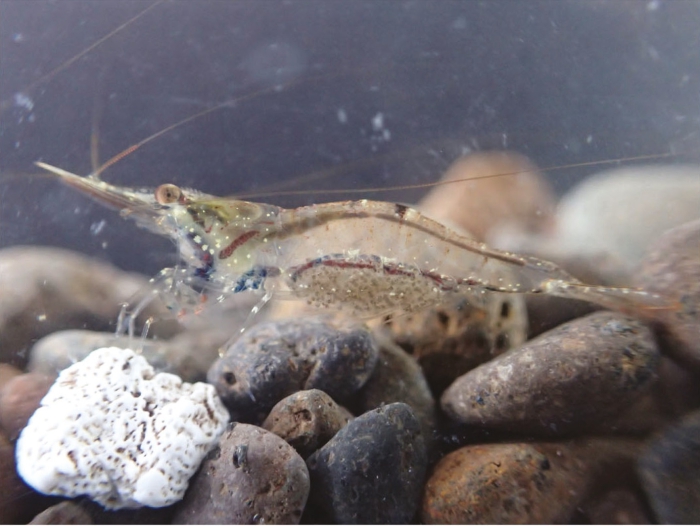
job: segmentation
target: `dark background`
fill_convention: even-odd
[[[685,152],[671,161],[697,160],[700,124],[700,1],[387,1],[165,1],[54,75],[47,74],[152,4],[141,0],[0,1],[0,11],[0,247],[21,244],[48,244],[75,249],[113,262],[122,268],[153,272],[174,262],[172,245],[120,219],[118,215],[37,174],[33,162],[40,159],[79,174],[90,173],[90,133],[97,128],[101,161],[155,132],[201,110],[229,101],[228,107],[164,134],[106,172],[104,178],[120,184],[149,187],[168,181],[219,195],[281,189],[359,188],[435,181],[456,156],[475,149],[509,148],[528,154],[540,167],[673,151]],[[258,198],[286,206],[355,197],[415,201],[421,194],[416,191],[378,194]],[[596,168],[549,172],[559,193]],[[376,130],[371,123],[381,113],[384,126]]]

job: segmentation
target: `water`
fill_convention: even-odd
[[[175,122],[207,108],[242,97],[225,108],[169,132],[108,170],[104,177],[119,184],[156,186],[167,181],[220,195],[275,189],[308,189],[402,185],[435,180],[459,154],[479,149],[506,148],[521,151],[543,166],[662,152],[698,133],[700,119],[696,96],[700,89],[700,12],[697,2],[439,2],[255,2],[162,2],[90,50],[93,44],[152,5],[149,0],[0,2],[0,99],[3,108],[0,121],[0,246],[51,243],[108,259],[123,268],[153,273],[174,261],[169,243],[121,221],[116,215],[49,181],[25,176],[38,171],[31,163],[40,159],[81,174],[91,170],[90,135],[96,129],[101,161]],[[559,193],[596,168],[551,173]],[[332,199],[321,194],[271,199],[276,205],[295,206]],[[414,203],[420,191],[364,196]],[[65,62],[86,49],[77,61]],[[63,63],[64,69],[45,77]]]

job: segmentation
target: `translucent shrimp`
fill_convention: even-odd
[[[82,177],[43,163],[37,163],[65,183],[114,208],[146,228],[175,239],[183,266],[164,270],[154,280],[153,297],[160,294],[182,307],[200,308],[204,291],[209,301],[221,301],[245,290],[261,294],[261,305],[272,297],[301,299],[316,307],[339,309],[363,318],[416,310],[442,302],[447,294],[462,293],[475,297],[491,293],[544,294],[588,301],[613,309],[643,314],[646,309],[668,306],[664,299],[641,290],[587,285],[577,280],[551,262],[494,249],[458,233],[406,206],[387,202],[363,200],[321,204],[293,209],[212,196],[166,183],[153,191],[138,190],[111,185],[94,176]],[[143,300],[132,312],[132,320],[148,302]]]

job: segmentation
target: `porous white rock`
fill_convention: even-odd
[[[204,383],[186,384],[177,376],[165,373],[156,374],[144,358],[131,350],[113,347],[96,350],[81,361],[63,370],[20,435],[16,447],[17,471],[28,484],[42,493],[72,497],[85,494],[108,509],[167,506],[182,498],[192,475],[226,428],[229,415],[212,386]]]

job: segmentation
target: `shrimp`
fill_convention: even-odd
[[[196,304],[200,290],[220,302],[235,294],[250,290],[261,295],[261,306],[271,298],[300,299],[318,308],[342,310],[355,317],[370,318],[400,312],[409,312],[440,303],[450,294],[459,293],[475,298],[491,293],[522,294],[544,294],[589,301],[609,308],[637,313],[667,305],[663,298],[638,289],[586,285],[549,261],[495,249],[457,232],[405,205],[387,202],[363,200],[328,203],[288,209],[272,205],[218,197],[164,183],[153,191],[114,186],[94,176],[82,177],[38,161],[38,166],[57,176],[62,182],[117,210],[143,227],[173,239],[178,247],[182,267],[164,269],[154,280],[154,292]],[[131,320],[144,308],[145,302],[131,313]]]

